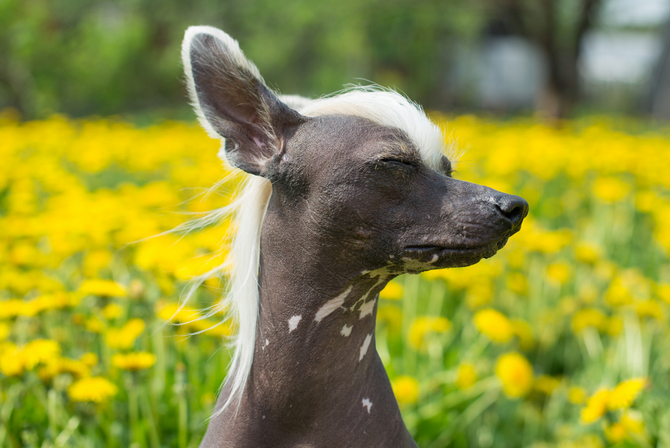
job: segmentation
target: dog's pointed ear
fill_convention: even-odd
[[[236,41],[222,31],[208,26],[188,27],[182,46],[182,56],[190,98],[202,125],[211,136],[225,137],[224,148],[227,160],[232,165],[254,175],[265,175],[265,163],[282,150],[284,130],[303,122],[305,118],[279,100],[275,94],[267,88],[256,66],[245,57]]]

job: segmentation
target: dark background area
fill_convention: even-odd
[[[0,109],[13,108],[27,120],[61,112],[72,116],[148,114],[168,118],[191,117],[182,81],[179,44],[188,25],[210,25],[219,27],[238,40],[247,56],[257,64],[268,84],[284,93],[318,96],[341,89],[344,84],[374,82],[400,90],[429,109],[458,112],[486,111],[499,114],[538,113],[547,117],[564,117],[591,112],[653,115],[660,118],[670,116],[670,65],[668,61],[667,0],[424,0],[340,0],[336,2],[315,2],[308,0],[204,0],[199,2],[134,0],[105,1],[83,0],[0,0]]]

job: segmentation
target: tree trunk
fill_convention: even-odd
[[[559,36],[559,29],[565,29],[567,24],[559,22],[558,7],[562,0],[534,0],[530,3],[522,0],[504,0],[500,9],[500,4],[495,6],[512,27],[517,34],[537,44],[543,51],[548,69],[548,73],[545,85],[536,99],[536,112],[547,119],[560,119],[568,116],[580,97],[580,83],[578,71],[578,63],[581,52],[581,43],[585,34],[592,28],[597,10],[603,0],[582,0],[580,10],[571,28],[572,33],[568,36]]]
[[[665,120],[670,119],[670,19],[666,25],[663,43],[663,49],[653,76],[649,93],[645,106],[645,111],[651,114],[653,118]]]

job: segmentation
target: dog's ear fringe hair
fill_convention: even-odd
[[[176,316],[194,295],[197,289],[207,278],[228,276],[229,280],[228,285],[221,301],[196,320],[209,318],[219,313],[226,315],[221,322],[230,322],[237,330],[237,334],[231,338],[228,345],[232,348],[233,353],[225,385],[229,388],[227,399],[216,411],[211,418],[218,416],[227,408],[235,403],[238,407],[252,364],[255,345],[255,335],[259,304],[258,275],[260,248],[260,231],[267,206],[272,190],[270,182],[260,177],[248,175],[244,179],[234,200],[227,206],[211,211],[202,217],[183,224],[172,231],[176,233],[186,233],[228,221],[236,231],[233,235],[228,237],[230,248],[224,263],[192,279],[175,313]]]

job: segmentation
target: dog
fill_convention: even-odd
[[[231,251],[234,265],[227,300],[238,326],[231,366],[201,447],[416,447],[404,424],[387,375],[376,350],[374,333],[378,294],[392,278],[404,273],[417,273],[432,269],[467,266],[494,255],[520,227],[529,207],[522,198],[452,178],[452,163],[443,134],[415,104],[394,91],[377,87],[355,88],[317,100],[279,95],[267,87],[256,66],[245,57],[236,41],[217,28],[198,26],[186,30],[182,53],[189,94],[201,124],[212,137],[222,139],[221,158],[249,175],[236,207],[237,233]]]

